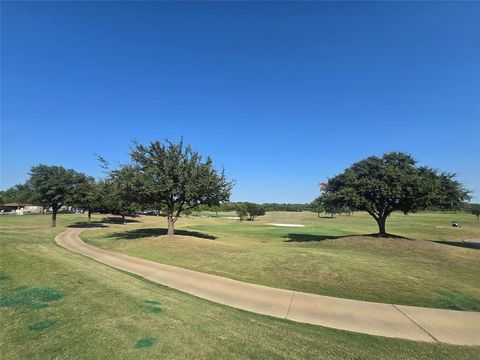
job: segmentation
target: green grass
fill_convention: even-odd
[[[443,308],[455,310],[459,310],[468,309],[475,311],[480,311],[480,300],[464,294],[453,291],[443,290],[438,292],[439,297],[436,303],[438,307]]]
[[[48,307],[33,309],[23,306],[0,306],[0,340],[3,360],[16,359],[202,359],[453,359],[478,359],[479,347],[463,347],[384,338],[331,329],[258,315],[216,304],[149,282],[116,270],[55,245],[54,236],[64,230],[65,226],[84,219],[75,215],[59,215],[59,228],[53,230],[48,227],[49,219],[45,216],[1,217],[0,241],[0,272],[8,278],[0,282],[1,294],[10,294],[22,287],[26,289],[54,289],[64,297],[47,302]],[[144,301],[161,302],[162,312],[158,314],[147,312],[145,307],[158,305]],[[156,338],[152,346],[136,348],[137,341],[147,338]],[[124,225],[125,228],[138,225]]]
[[[153,346],[152,345],[155,343],[156,339],[152,337],[147,337],[141,339],[136,342],[135,347],[137,349]]]
[[[41,331],[50,327],[56,324],[56,321],[51,319],[47,319],[47,320],[40,321],[30,325],[28,327],[29,330],[40,331]]]
[[[61,300],[64,296],[57,289],[51,288],[39,288],[19,287],[21,288],[16,288],[4,293],[0,294],[0,307],[24,307],[30,309],[36,309],[48,307],[48,302]]]
[[[152,305],[160,305],[160,302],[155,300],[145,300],[144,303]]]
[[[148,305],[147,308],[148,311],[154,313],[158,313],[162,312],[162,308],[158,305],[160,305],[160,302],[159,301],[149,300],[145,300],[144,303]]]
[[[361,213],[333,218],[317,218],[316,213],[269,213],[255,222],[246,222],[216,218],[192,218],[182,219],[178,222],[179,234],[173,238],[164,236],[165,218],[145,217],[139,223],[85,231],[81,237],[93,245],[150,260],[254,283],[306,292],[361,300],[451,309],[480,311],[480,250],[464,247],[461,239],[480,239],[480,223],[473,215],[460,213],[420,213],[407,216],[395,213],[390,218],[388,231],[409,239],[362,236],[376,232],[376,225],[370,217]],[[285,223],[302,224],[306,227],[274,227],[267,223]],[[450,227],[452,220],[461,221],[462,228]]]
[[[149,308],[148,306],[148,311],[154,313],[158,313],[162,312],[162,309],[160,307],[156,307],[150,306]]]

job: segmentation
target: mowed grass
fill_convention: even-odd
[[[2,359],[241,359],[474,359],[478,358],[479,347],[463,347],[384,338],[330,329],[258,315],[216,304],[151,283],[139,278],[111,268],[57,246],[52,239],[67,226],[84,218],[76,215],[60,215],[58,229],[50,229],[48,216],[1,217],[0,250],[0,281],[1,299],[10,299],[0,307],[1,326],[0,331]],[[41,303],[47,306],[29,307],[31,303]],[[161,308],[161,312],[150,312],[151,307]]]
[[[1,217],[0,286],[2,299],[10,299],[0,307],[1,325],[0,339],[3,359],[226,359],[440,359],[477,359],[479,347],[465,347],[416,342],[365,335],[304,324],[258,315],[216,304],[151,283],[139,278],[111,268],[57,246],[52,239],[67,226],[84,218],[74,215],[60,215],[58,228],[53,230],[48,227],[48,216]],[[29,308],[31,303],[42,303],[48,306]],[[161,308],[161,312],[150,312],[151,307]]]
[[[264,285],[306,292],[361,300],[450,309],[480,311],[480,249],[467,248],[461,239],[480,239],[480,222],[472,214],[458,213],[423,213],[407,215],[396,213],[388,219],[388,231],[407,238],[381,238],[363,235],[377,232],[376,224],[367,214],[357,213],[352,216],[322,217],[309,213],[273,212],[252,222],[243,222],[221,217],[194,217],[180,219],[177,224],[178,234],[173,238],[165,236],[165,219],[161,217],[140,217],[136,223],[86,231],[82,234],[82,239],[96,246],[163,263]],[[302,224],[306,227],[275,227],[268,223]],[[455,220],[461,222],[462,228],[452,228],[450,223]]]

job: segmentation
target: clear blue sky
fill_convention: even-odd
[[[224,166],[228,175],[237,182],[231,199],[264,202],[310,202],[318,193],[318,183],[340,172],[352,163],[369,155],[395,150],[410,152],[423,164],[456,173],[464,184],[476,192],[476,202],[480,200],[480,3],[469,2],[295,3],[267,3],[59,2],[2,2],[1,189],[25,181],[30,166],[41,163],[63,165],[98,177],[103,175],[94,155],[99,153],[114,164],[126,161],[131,139],[143,142],[166,138],[176,140],[181,136],[199,152],[211,155],[218,168]]]

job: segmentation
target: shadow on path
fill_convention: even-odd
[[[283,237],[286,238],[285,242],[318,242],[326,240],[334,240],[343,238],[354,237],[371,237],[383,239],[389,238],[394,239],[398,239],[411,240],[411,239],[397,235],[393,234],[380,235],[376,233],[374,234],[354,234],[337,236],[329,235],[320,235],[300,233],[290,233]]]
[[[480,247],[476,246],[476,245],[461,241],[437,241],[433,240],[432,242],[445,245],[450,246],[465,248],[480,250]]]
[[[146,229],[136,229],[128,231],[122,232],[116,232],[108,235],[108,237],[121,239],[124,240],[133,240],[141,238],[150,237],[154,237],[158,236],[167,235],[167,229],[163,228],[148,228]],[[218,237],[204,233],[193,231],[182,230],[178,229],[180,230],[175,230],[175,235],[188,236],[194,237],[211,240],[214,240]]]

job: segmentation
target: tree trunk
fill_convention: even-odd
[[[124,214],[121,214],[121,216],[124,224],[126,221],[126,219]]]
[[[332,211],[331,216],[332,219],[334,217],[334,213]]]
[[[88,212],[88,219],[87,221],[90,225],[91,221],[91,210],[89,207]]]
[[[385,217],[381,217],[377,219],[376,219],[379,229],[379,235],[384,236],[386,235],[386,219]]]
[[[170,213],[167,217],[168,224],[168,228],[167,235],[173,236],[174,234],[174,220],[173,215],[170,215]]]
[[[52,227],[56,227],[56,221],[57,213],[58,209],[54,208],[52,208],[51,226]]]

